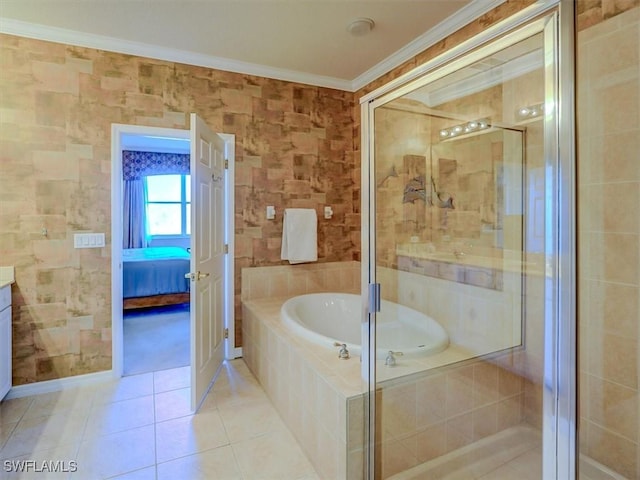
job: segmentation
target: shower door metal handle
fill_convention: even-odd
[[[381,303],[380,294],[380,283],[373,283],[369,285],[369,313],[380,312],[380,301]]]
[[[189,279],[193,282],[200,280],[200,279],[208,277],[211,273],[204,273],[197,271],[199,272],[193,273],[193,272],[185,274],[185,278]]]

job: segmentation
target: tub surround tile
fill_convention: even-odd
[[[289,337],[279,321],[279,310],[283,300],[263,299],[244,302],[246,346],[255,353],[245,357],[245,361],[254,372],[290,430],[295,434],[302,448],[323,478],[344,478],[344,470],[336,477],[335,472],[339,465],[346,465],[346,442],[345,435],[336,433],[340,429],[326,425],[326,419],[321,416],[321,412],[337,423],[339,418],[346,418],[346,412],[343,416],[337,410],[346,406],[344,394],[328,379],[322,376],[319,371],[331,371],[328,365],[321,367],[310,364],[302,354],[301,346],[295,343],[293,338]],[[280,345],[281,349],[288,350],[289,354],[275,355],[266,353],[270,345]],[[265,329],[258,317],[264,315],[259,306],[264,306],[265,315],[272,320]],[[332,446],[335,450],[335,454],[328,460],[326,449]],[[258,314],[246,304],[258,304]],[[287,382],[283,379],[298,379],[299,383]],[[315,359],[318,365],[323,363],[323,359]],[[319,397],[327,400],[320,405]],[[298,364],[294,369],[289,367],[293,364]],[[333,360],[338,361],[337,357],[331,355]],[[254,335],[262,330],[262,335]]]
[[[416,458],[406,448],[400,441],[392,440],[385,445],[381,452],[380,466],[382,478],[387,478],[398,473],[409,469],[417,464]]]
[[[525,385],[518,373],[506,370],[514,360],[501,359],[495,363],[468,360],[475,355],[455,344],[443,352],[421,359],[403,358],[395,368],[384,367],[382,359],[378,368],[381,384],[379,404],[382,408],[381,423],[384,471],[396,473],[438,452],[447,452],[522,423],[525,418],[523,404]],[[244,300],[245,360],[263,386],[282,417],[320,473],[333,475],[333,461],[328,467],[323,461],[321,445],[331,436],[333,445],[343,445],[338,451],[338,478],[357,478],[362,474],[354,465],[362,465],[363,417],[363,394],[366,389],[361,380],[360,362],[338,360],[335,352],[292,335],[280,320],[280,308],[286,298],[271,298]],[[439,444],[428,444],[425,432],[432,432],[436,426],[445,432]],[[336,394],[338,402],[337,417],[325,409],[333,409],[331,396]],[[451,369],[446,366],[467,360],[468,364]],[[326,428],[335,420],[343,425],[335,429]],[[426,388],[432,401],[427,402],[423,396]]]
[[[418,433],[417,440],[418,463],[422,463],[441,456],[447,453],[446,442],[446,427],[445,422],[440,422],[431,425]]]
[[[333,291],[340,286],[340,291],[356,293],[360,291],[360,262],[331,262],[330,263],[290,265],[246,268],[242,270],[242,286],[241,299],[246,300],[271,297],[289,297],[309,293]]]
[[[524,395],[520,394],[498,402],[497,406],[498,410],[497,415],[497,430],[500,431],[519,425],[524,417],[522,405],[524,401]]]

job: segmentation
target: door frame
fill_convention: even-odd
[[[122,220],[123,185],[122,176],[122,135],[154,136],[190,140],[190,130],[114,123],[111,129],[111,256],[112,356],[112,370],[114,377],[119,378],[123,373],[123,346],[124,334],[123,327],[122,244],[121,240],[123,235]],[[242,356],[242,349],[235,346],[234,271],[234,207],[235,135],[218,133],[225,143],[225,154],[228,161],[228,168],[226,172],[225,209],[225,243],[229,246],[225,261],[225,326],[229,332],[229,338],[225,339],[225,359],[232,359]],[[195,233],[197,226],[193,224],[191,235]]]

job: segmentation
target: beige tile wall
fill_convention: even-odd
[[[280,307],[285,297],[325,290],[337,291],[334,280],[332,289],[319,287],[316,281],[318,271],[323,271],[332,279],[355,277],[359,283],[359,263],[311,265],[301,272],[299,266],[250,268],[243,271],[244,345],[244,359],[261,383],[279,412],[323,478],[353,479],[362,478],[364,409],[364,384],[360,381],[360,362],[338,360],[334,352],[296,338],[280,323]],[[384,478],[521,423],[525,420],[525,379],[516,373],[518,367],[511,356],[505,356],[489,361],[472,361],[387,381],[378,386],[377,413],[380,434],[378,449],[379,471]],[[300,291],[300,287],[286,288],[293,279],[296,285],[306,285],[310,290]],[[282,287],[263,288],[273,278]],[[347,291],[356,291],[355,283],[351,283]],[[288,275],[289,283],[282,280]]]
[[[278,297],[287,298],[308,293],[327,292],[337,292],[360,293],[360,287],[361,265],[359,261],[346,262],[310,263],[305,264],[244,268],[242,271],[241,300],[248,300]]]
[[[485,246],[494,247],[495,233],[483,234],[483,223],[497,228],[497,211],[504,217],[504,199],[498,197],[495,182],[497,165],[507,163],[509,151],[503,148],[504,141],[509,139],[509,132],[460,139],[453,142],[440,142],[438,134],[441,128],[450,127],[460,122],[430,116],[423,104],[402,98],[377,109],[375,119],[375,165],[377,205],[377,264],[389,267],[397,267],[395,246],[413,241],[435,243],[439,250],[452,250],[452,242],[458,241],[478,247]],[[481,92],[439,105],[438,110],[446,114],[468,116],[473,119],[490,118],[495,122],[503,122],[503,110],[510,111],[511,102],[527,105],[523,100],[510,98],[503,101],[503,86],[497,86]],[[432,199],[405,202],[403,193],[407,183],[417,176],[424,176],[426,181],[426,195]],[[438,191],[445,191],[453,197],[454,209],[437,207],[438,198],[432,195],[432,178]],[[453,161],[456,165],[451,173],[440,172],[440,161]],[[388,176],[392,170],[397,176]]]
[[[640,10],[638,1],[606,1],[598,2],[578,2],[581,29],[577,41],[578,83],[578,121],[579,297],[580,421],[579,425],[580,451],[628,478],[640,478],[640,217]]]
[[[428,220],[433,207],[428,206],[423,200],[419,199],[411,203],[403,203],[403,192],[406,184],[416,176],[423,175],[428,179],[431,173],[429,158],[431,118],[423,114],[383,107],[377,110],[375,120],[375,162],[376,194],[377,264],[388,267],[397,267],[396,245],[400,243],[408,243],[411,236],[418,236],[421,242],[431,241],[431,224]],[[393,170],[397,176],[388,176]]]
[[[281,416],[300,444],[322,478],[331,479],[362,479],[363,398],[357,359],[342,361],[337,358],[336,352],[301,341],[288,331],[280,322],[280,307],[284,299],[302,294],[328,291],[357,293],[360,289],[360,262],[338,262],[334,263],[243,268],[242,298],[243,302],[243,358],[262,385]],[[354,381],[344,381],[349,377]]]
[[[281,212],[284,207],[320,208],[330,204],[335,212],[331,221],[319,221],[319,262],[359,259],[359,180],[352,150],[353,128],[353,93],[11,36],[3,34],[0,38],[0,116],[0,263],[16,266],[16,284],[13,290],[14,385],[111,369],[111,310],[110,223],[111,123],[118,123],[188,129],[188,113],[196,111],[214,131],[236,134],[235,240],[237,341],[241,342],[240,274],[242,267],[280,264]],[[107,232],[107,248],[73,250],[72,234],[81,231]],[[279,214],[275,221],[265,221],[265,205],[275,205]]]
[[[521,275],[505,272],[505,290],[498,291],[412,273],[385,268],[378,268],[377,273],[382,293],[384,299],[407,306],[434,319],[445,328],[452,343],[462,347],[472,355],[483,355],[514,346],[522,343]]]
[[[453,343],[476,355],[483,355],[523,343],[522,350],[506,356],[501,360],[509,365],[507,372],[517,380],[519,386],[517,423],[524,422],[537,428],[542,428],[542,393],[544,321],[544,281],[541,254],[534,252],[524,254],[531,261],[538,262],[537,271],[526,271],[524,284],[521,275],[504,271],[503,290],[491,290],[407,272],[399,272],[391,268],[377,268],[383,293],[388,299],[413,308],[434,318],[445,327]],[[479,439],[473,429],[491,434],[515,424],[507,422],[500,430],[495,430],[493,421],[475,428],[474,417],[485,421],[495,415],[496,405],[484,405],[474,414],[470,401],[471,393],[460,390],[460,399],[452,397],[446,402],[467,402],[467,409],[448,416],[434,430],[418,424],[399,435],[382,439],[379,451],[384,475],[391,475]],[[463,110],[479,117],[490,116],[496,121],[515,125],[516,107],[540,103],[544,98],[542,71],[535,71],[459,102],[451,102],[447,110]],[[418,115],[391,111],[389,115],[397,118],[381,129],[383,139],[376,143],[376,150],[380,145],[384,158],[401,158],[393,149],[405,146],[428,149],[425,138],[429,138],[430,122],[417,119]],[[394,197],[382,202],[384,211],[379,214],[383,241],[380,264],[392,266],[395,262],[395,240],[410,235],[394,224],[394,220],[403,219],[404,206],[399,203],[403,186],[396,177],[389,179],[382,190],[390,190],[394,184],[399,189]],[[542,121],[526,124],[526,152],[515,152],[514,145],[521,150],[520,142],[504,136],[504,161],[514,163],[523,168],[526,179],[529,171],[544,166]],[[535,222],[522,223],[529,213],[529,197],[524,185],[521,191],[526,210],[519,214],[512,210],[504,218],[504,240],[507,251],[522,251],[524,234],[528,238],[533,236]],[[459,159],[462,172],[474,170],[479,148],[472,141],[455,151],[438,146],[433,155]],[[391,401],[387,407],[388,417],[383,417],[382,422],[398,422],[397,416],[422,404],[419,396],[410,406]],[[493,235],[483,239],[479,229],[466,238],[479,252],[483,245],[495,245]],[[450,249],[451,245],[438,243],[440,236],[427,233],[421,241],[436,241],[437,248]],[[466,367],[467,377],[473,377],[473,368],[499,368],[489,364],[480,363]],[[381,392],[382,402],[386,396],[395,398],[384,383]],[[435,445],[426,445],[420,442],[435,435]],[[485,153],[490,164],[495,151],[494,147]],[[394,129],[394,125],[403,125],[402,119],[413,128]],[[501,410],[498,420],[502,421],[511,417]],[[411,225],[412,235],[425,233]],[[385,139],[390,140],[391,146],[385,146]],[[491,171],[491,165],[484,165],[485,170]],[[414,388],[410,382],[402,387]]]
[[[581,451],[632,478],[640,478],[640,452],[637,438],[639,409],[638,386],[638,331],[640,327],[638,291],[638,231],[632,229],[637,222],[638,155],[639,151],[637,86],[639,40],[637,32],[638,0],[576,0],[577,22],[581,31],[578,41],[578,141],[580,230],[579,234],[580,306],[580,427]],[[474,35],[480,25],[488,25],[534,2],[507,2],[482,21],[474,23],[356,93],[356,98],[369,92],[452,46]],[[541,422],[541,389],[539,381],[526,378],[525,383],[524,417],[526,421],[539,426]],[[541,318],[544,296],[539,285],[529,283],[527,308]],[[541,352],[541,332],[539,323],[528,322],[528,337],[538,344],[532,351]],[[539,378],[542,358],[531,354],[529,361],[535,379]],[[359,107],[353,114],[359,131]],[[355,150],[360,151],[357,135],[354,139]],[[587,65],[597,57],[598,65]],[[597,26],[608,18],[607,26]],[[595,224],[599,230],[593,231],[590,224]]]
[[[401,381],[379,383],[382,435],[378,452],[384,478],[516,425],[525,424],[542,429],[542,377],[544,300],[543,277],[530,275],[526,282],[526,306],[522,311],[520,302],[508,295],[519,296],[520,281],[507,276],[504,285],[518,286],[514,292],[498,292],[389,269],[379,269],[382,291],[390,293],[389,299],[423,312],[436,319],[448,330],[453,345],[462,345],[469,355],[482,355],[519,342],[521,313],[525,313],[523,347],[489,360],[469,360],[463,365],[454,365]],[[517,325],[510,322],[517,318]]]
[[[378,392],[377,412],[379,427],[378,461],[382,479],[395,474],[463,447],[486,437],[522,423],[524,419],[524,379],[507,368],[508,356],[490,361],[471,361],[461,366],[448,367],[384,384]]]
[[[347,479],[347,399],[332,386],[300,349],[290,342],[287,336],[273,327],[273,323],[264,321],[265,314],[259,309],[255,309],[245,304],[244,309],[245,322],[244,327],[245,344],[243,348],[245,361],[263,387],[281,416],[322,478],[331,479]],[[361,474],[350,478],[361,478]]]

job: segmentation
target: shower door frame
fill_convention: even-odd
[[[361,98],[362,252],[362,345],[369,348],[362,348],[362,377],[368,388],[364,404],[364,478],[373,480],[375,476],[376,374],[376,302],[380,299],[376,275],[376,181],[374,171],[374,112],[375,108],[509,45],[537,33],[544,33],[545,116],[544,120],[546,185],[545,225],[547,229],[545,244],[546,269],[544,320],[545,327],[544,350],[542,447],[543,451],[543,479],[577,479],[577,417],[576,308],[575,93],[575,6],[572,0],[550,0],[535,3],[439,56],[397,78]]]

